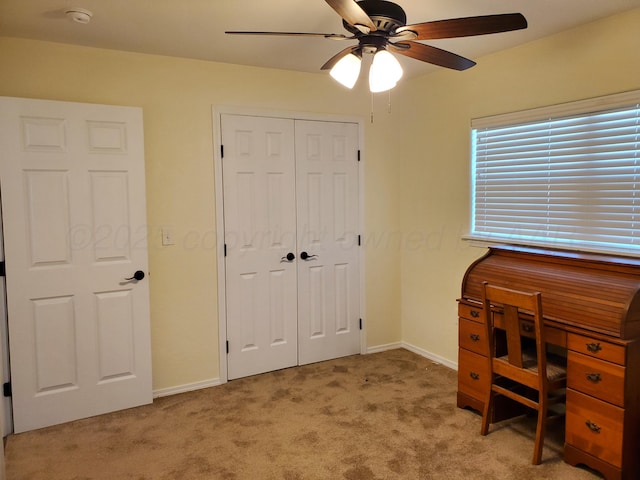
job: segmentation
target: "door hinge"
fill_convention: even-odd
[[[5,277],[6,275],[5,261],[1,261],[0,264],[0,277]]]
[[[361,160],[361,153],[359,149],[357,152],[357,161],[360,162]]]
[[[11,397],[12,395],[12,387],[11,382],[7,382],[3,384],[3,396],[6,397]]]
[[[362,320],[360,317],[359,322],[359,329],[362,330],[363,326]]]
[[[221,158],[224,158],[224,146],[222,145],[220,145],[220,148]]]
[[[227,254],[227,246],[225,242],[224,247],[224,255],[226,258]]]
[[[227,339],[226,344],[226,352],[228,355],[229,351],[229,342]]]
[[[358,235],[358,246],[361,246],[361,235]]]

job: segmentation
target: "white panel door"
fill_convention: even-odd
[[[224,214],[226,256],[226,297],[228,356],[228,378],[232,379],[297,365],[297,333],[296,268],[295,259],[287,259],[288,254],[296,255],[294,131],[293,120],[236,115],[221,115],[221,129],[224,149],[223,166]]]
[[[299,365],[360,353],[359,306],[359,291],[358,214],[358,124],[296,120],[297,199],[298,295]]]
[[[14,431],[20,432],[152,402],[148,279],[132,279],[135,271],[148,271],[142,114],[139,108],[96,105],[2,97],[0,101],[0,175],[5,243],[7,293],[14,424]]]

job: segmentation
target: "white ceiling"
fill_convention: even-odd
[[[0,36],[19,37],[105,48],[308,72],[317,72],[327,59],[353,42],[338,41],[316,37],[265,37],[224,35],[225,30],[286,31],[331,33],[345,33],[339,15],[323,0],[0,0]],[[527,18],[529,27],[525,30],[474,37],[424,42],[475,60],[482,55],[507,48],[627,10],[640,7],[639,0],[396,0],[406,11],[409,24],[442,19],[502,13],[520,12]],[[401,57],[406,77],[426,73],[438,68],[413,59]],[[70,7],[81,7],[93,12],[93,20],[87,25],[72,22],[63,13]]]

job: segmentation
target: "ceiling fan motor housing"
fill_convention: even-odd
[[[371,32],[372,35],[378,32],[383,35],[393,32],[398,27],[406,25],[407,18],[403,9],[398,5],[392,2],[383,0],[361,0],[356,3],[360,6],[370,18],[376,26],[376,32]],[[352,33],[357,34],[362,33],[359,29],[351,25],[344,20],[343,21],[344,28]]]

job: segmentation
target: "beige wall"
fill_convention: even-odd
[[[469,225],[469,123],[471,118],[640,88],[640,9],[478,60],[478,65],[465,73],[442,71],[416,79],[404,80],[394,92],[391,115],[386,112],[386,95],[376,98],[375,123],[369,123],[370,99],[364,88],[352,93],[339,88],[324,74],[305,74],[88,48],[0,37],[0,95],[140,106],[144,112],[148,207],[154,390],[212,380],[219,376],[218,361],[214,186],[211,105],[362,116],[365,128],[365,216],[367,345],[373,347],[402,340],[450,362],[457,362],[456,302],[464,269],[484,251],[459,240]],[[164,225],[172,227],[176,246],[161,247],[159,228]]]
[[[405,128],[411,140],[406,142],[402,158],[400,213],[402,230],[407,240],[402,252],[402,334],[404,340],[431,353],[457,362],[457,336],[456,299],[460,294],[460,284],[466,267],[487,249],[471,246],[460,239],[461,233],[468,233],[470,212],[470,119],[631,90],[640,89],[640,8],[632,11],[477,60],[479,65],[462,74],[445,70],[405,83],[401,90],[403,103],[395,108],[414,112]]]
[[[72,101],[139,106],[143,108],[148,209],[153,363],[153,389],[157,390],[213,380],[219,376],[215,227],[212,106],[229,106],[261,109],[361,116],[365,121],[365,238],[382,236],[376,232],[398,231],[398,171],[389,140],[393,133],[383,114],[373,125],[369,123],[370,98],[366,91],[350,92],[338,86],[326,74],[303,74],[157,56],[136,54],[17,39],[0,38],[0,95]],[[366,304],[367,344],[371,346],[400,341],[400,273],[399,250],[372,243],[366,250]],[[176,246],[162,247],[159,229],[162,225],[172,227]]]

